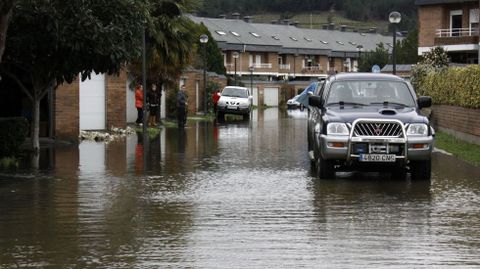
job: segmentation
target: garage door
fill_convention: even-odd
[[[264,91],[264,103],[268,106],[278,106],[279,103],[278,88],[265,88]]]
[[[251,89],[251,93],[253,97],[253,104],[254,106],[258,106],[258,88],[254,87],[252,91]]]
[[[105,129],[105,78],[104,74],[92,74],[90,79],[80,82],[80,130],[101,130]]]

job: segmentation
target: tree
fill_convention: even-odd
[[[397,63],[402,64],[415,64],[419,61],[418,52],[418,30],[416,29],[409,32],[406,38],[401,41],[398,41],[396,47],[396,55]]]
[[[377,65],[381,67],[382,67],[387,64],[389,59],[389,55],[388,51],[383,44],[384,43],[380,43],[377,47],[375,51],[371,52],[367,52],[362,54],[360,59],[359,70],[361,72],[370,72],[373,65]]]
[[[155,9],[156,10],[149,19],[149,23],[147,29],[147,63],[148,83],[153,83],[161,87],[162,85],[171,87],[175,85],[179,76],[185,67],[191,63],[195,50],[191,44],[196,44],[198,28],[190,19],[185,16],[178,16],[182,12],[189,12],[198,7],[196,1],[190,0],[179,1],[176,5],[179,11],[175,17],[171,12],[165,12],[165,8]],[[141,59],[136,59],[129,64],[129,72],[138,80],[142,75]],[[156,4],[156,1],[151,2]]]
[[[140,34],[146,20],[146,4],[131,0],[72,0],[68,1],[58,0],[45,1],[39,0],[17,0],[13,12],[4,58],[5,62],[1,67],[1,72],[14,80],[31,101],[33,118],[31,126],[32,148],[37,154],[39,150],[39,115],[40,101],[49,91],[53,91],[59,85],[64,82],[72,82],[80,72],[82,79],[87,78],[92,72],[112,74],[117,73],[125,62],[140,56]]]
[[[7,37],[7,33],[9,22],[12,12],[14,1],[15,0],[2,0],[2,2],[0,2],[0,63],[2,62],[2,58],[5,48],[6,39]]]
[[[201,34],[205,34],[210,38],[206,45],[207,66],[207,70],[214,72],[218,74],[226,75],[226,70],[224,64],[224,60],[219,48],[216,42],[211,35],[207,28],[202,24],[198,28],[197,36],[198,38]],[[194,66],[199,69],[203,69],[203,57],[204,51],[197,37],[197,60]]]

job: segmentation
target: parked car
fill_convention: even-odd
[[[287,101],[287,109],[294,109],[301,108],[304,106],[299,102],[296,100],[298,99],[300,95],[296,95],[296,96],[288,100]]]
[[[404,80],[396,76],[385,74],[361,73],[350,73],[330,76],[322,87],[318,88],[309,99],[308,138],[308,149],[312,164],[321,178],[332,178],[337,170],[391,171],[397,175],[404,175],[409,169],[412,179],[424,179],[429,180],[431,175],[431,155],[434,138],[434,130],[430,125],[428,118],[420,114],[420,108],[431,107],[431,98],[425,96],[417,97],[412,86]]]
[[[252,107],[252,102],[253,98],[250,94],[249,89],[244,87],[230,86],[226,86],[222,91],[221,96],[218,102],[217,109],[217,116],[220,121],[224,121],[224,114],[231,114],[242,115],[244,120],[248,120],[249,118]]]

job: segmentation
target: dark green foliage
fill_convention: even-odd
[[[226,70],[224,64],[224,60],[220,50],[216,42],[212,37],[211,34],[205,26],[202,23],[199,27],[199,31],[198,36],[202,34],[206,34],[209,38],[209,40],[206,45],[207,70],[214,73],[226,75]],[[203,57],[205,52],[203,47],[197,37],[197,59],[196,67],[199,69],[203,69]]]
[[[388,51],[385,47],[383,43],[380,43],[377,47],[375,51],[366,53],[362,53],[359,64],[359,71],[362,72],[371,72],[371,69],[373,65],[377,65],[381,68],[386,65],[389,61],[389,56]]]
[[[279,13],[290,13],[327,11],[332,10],[342,12],[350,19],[364,21],[375,19],[388,21],[388,16],[391,11],[399,11],[403,16],[399,29],[407,30],[416,24],[416,9],[414,0],[320,0],[226,0],[204,0],[204,5],[200,12],[201,15],[216,17],[221,14],[231,15],[234,11],[242,14],[249,15],[261,14],[266,12]]]
[[[19,152],[20,147],[25,140],[26,134],[27,136],[28,126],[27,122],[25,118],[4,118],[0,120],[0,157],[11,157],[16,156]]]

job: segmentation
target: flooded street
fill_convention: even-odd
[[[274,108],[255,112],[252,122],[228,122],[215,127],[212,123],[190,122],[185,130],[163,129],[160,136],[148,142],[134,135],[113,143],[82,142],[79,147],[57,147],[45,152],[41,161],[44,171],[41,176],[30,179],[0,179],[0,268],[333,268],[441,268],[455,265],[461,268],[480,268],[480,169],[443,154],[434,152],[432,182],[393,179],[378,173],[338,173],[336,180],[319,180],[310,171],[306,138],[306,112],[296,111],[283,112]]]

